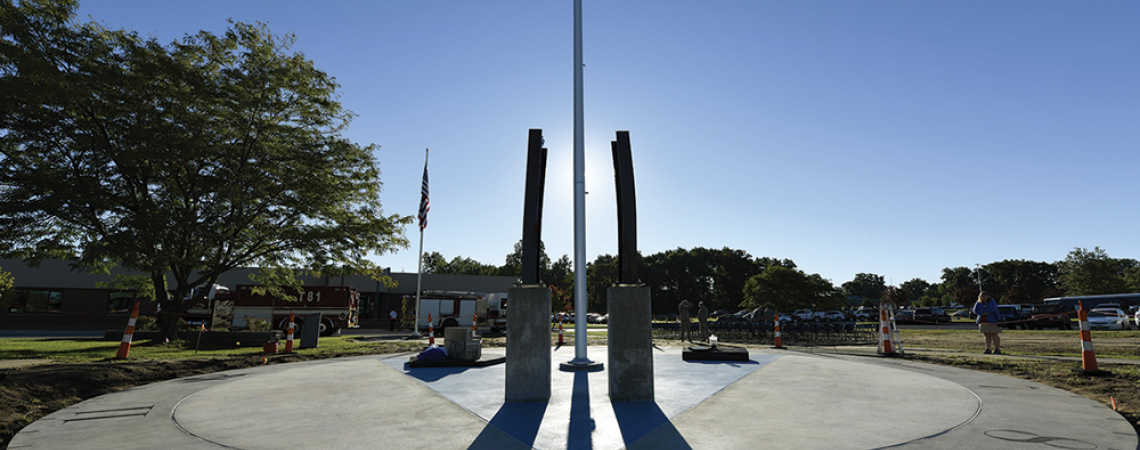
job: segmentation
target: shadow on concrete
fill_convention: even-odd
[[[716,365],[726,365],[734,367],[739,367],[743,365],[760,365],[760,362],[751,359],[746,361],[735,361],[701,360],[685,360],[682,362],[689,364]]]
[[[544,418],[548,403],[544,402],[536,402],[534,403],[505,403],[499,410],[480,434],[471,445],[472,449],[497,448],[497,434],[492,429],[497,429],[518,440],[529,447],[533,447],[541,424]]]
[[[574,373],[573,387],[566,449],[580,449],[589,450],[593,448],[592,434],[596,427],[595,421],[592,417],[590,408],[589,377],[590,372],[579,371]]]
[[[408,375],[425,382],[434,382],[442,379],[448,376],[461,373],[473,368],[464,366],[452,367],[412,367],[407,363],[405,363],[403,369]]]
[[[686,441],[655,402],[617,402],[611,404],[616,417],[625,446],[629,446],[648,434],[657,430],[662,434],[660,442],[668,444],[663,448],[676,449],[688,449],[692,448]]]

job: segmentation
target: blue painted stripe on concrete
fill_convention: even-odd
[[[601,449],[628,446],[743,377],[777,359],[780,355],[754,355],[747,361],[703,362],[683,361],[679,353],[656,353],[654,359],[655,402],[611,403],[608,398],[608,374],[605,370],[597,372],[563,372],[558,369],[559,364],[574,357],[572,346],[554,350],[552,373],[552,393],[549,403],[504,404],[505,368],[502,364],[480,368],[408,368],[404,357],[388,359],[385,363],[422,382],[427,386],[525,444],[536,448]],[[590,359],[606,364],[605,352],[603,348],[590,354]],[[499,349],[488,349],[485,354]]]

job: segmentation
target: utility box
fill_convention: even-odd
[[[322,314],[318,312],[312,315],[304,316],[299,317],[302,319],[300,341],[298,349],[317,348],[320,332],[320,325],[322,318]]]
[[[475,339],[473,330],[461,327],[450,327],[445,329],[445,346],[451,358],[467,361],[473,361],[478,360],[481,356],[481,339]]]

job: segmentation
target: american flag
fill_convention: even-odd
[[[419,225],[421,232],[426,228],[427,222],[427,214],[430,209],[429,194],[429,183],[428,176],[427,163],[425,160],[425,165],[422,183],[422,193],[419,211]]]

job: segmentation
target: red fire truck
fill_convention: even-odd
[[[429,316],[431,320],[431,326],[439,332],[448,327],[471,327],[473,319],[480,323],[486,321],[492,332],[506,330],[506,315],[507,293],[460,292],[450,291],[423,291],[420,299],[419,316],[417,321],[418,329],[427,329]],[[414,308],[415,296],[406,296],[405,301],[409,308]],[[413,309],[407,314],[416,314]]]
[[[488,306],[487,311],[487,321],[490,327],[491,332],[498,332],[506,329],[507,317],[507,309],[508,293],[488,293],[486,296]]]
[[[247,326],[245,317],[269,320],[271,324],[279,329],[286,329],[291,311],[299,317],[321,313],[320,335],[330,335],[343,328],[358,328],[359,312],[358,308],[359,294],[355,288],[336,286],[302,286],[299,293],[287,287],[286,293],[296,301],[283,300],[267,295],[257,295],[252,292],[254,285],[238,285],[235,293],[225,287],[215,285],[204,298],[213,300],[198,303],[188,311],[192,314],[211,314],[217,309],[225,310],[232,307],[232,323],[235,328],[243,328]],[[298,318],[295,322],[295,333],[299,332],[302,321]]]

